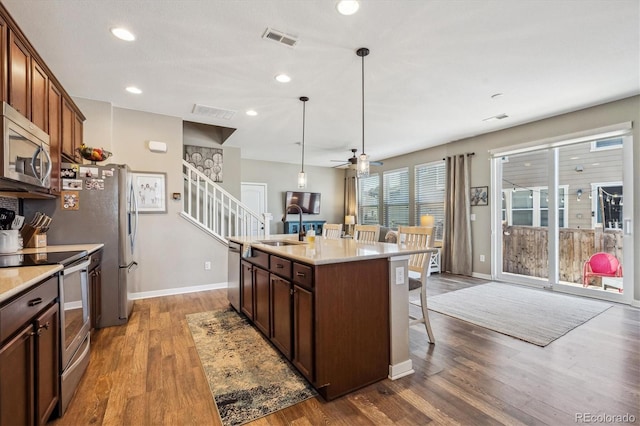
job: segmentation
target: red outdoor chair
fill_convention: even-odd
[[[587,286],[590,278],[598,276],[603,277],[622,277],[622,267],[616,257],[608,253],[600,252],[592,255],[589,260],[584,263],[583,270],[583,287]]]

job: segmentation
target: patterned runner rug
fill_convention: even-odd
[[[479,285],[427,298],[428,309],[484,327],[543,347],[570,331],[613,306],[609,303],[585,298],[561,294],[545,290],[492,282],[487,284]],[[412,290],[409,296],[411,316],[421,315],[420,310],[410,305],[420,306],[419,290]]]
[[[223,424],[228,425],[241,425],[316,396],[316,392],[303,377],[299,375],[245,318],[229,308],[222,310],[199,313],[186,316],[200,359]]]

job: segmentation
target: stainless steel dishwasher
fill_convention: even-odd
[[[238,243],[229,241],[228,246],[228,299],[231,305],[236,311],[240,312],[240,259],[242,246]]]

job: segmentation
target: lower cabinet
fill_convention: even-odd
[[[270,338],[274,345],[284,354],[287,359],[291,360],[292,356],[292,286],[291,282],[275,275],[271,274],[270,284],[271,296],[271,329]]]
[[[294,284],[293,291],[293,357],[292,362],[307,379],[313,382],[314,362],[313,356],[314,352],[313,337],[314,339],[313,320],[313,292]]]
[[[2,339],[0,350],[0,425],[44,425],[59,404],[59,310],[57,302],[57,277],[54,277],[15,300],[0,308],[0,335]]]
[[[249,263],[243,260],[241,264],[240,290],[241,294],[241,310],[250,320],[254,320],[254,308],[253,285],[253,266]]]
[[[254,323],[266,336],[270,336],[270,314],[271,310],[270,305],[270,275],[268,271],[255,267],[253,275],[254,280],[253,282],[255,303],[254,304]]]

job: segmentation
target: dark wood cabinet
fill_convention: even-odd
[[[292,318],[291,314],[292,298],[292,285],[290,281],[272,274],[271,275],[270,283],[271,297],[271,327],[270,338],[274,345],[291,361],[292,356]]]
[[[61,128],[61,156],[66,158],[71,161],[74,161],[75,144],[74,137],[75,118],[73,109],[69,101],[64,96],[62,99]]]
[[[57,301],[57,277],[52,277],[22,295],[0,307],[0,426],[18,424],[23,425],[44,425],[56,409],[59,401],[59,309]]]
[[[31,62],[30,105],[31,105],[30,116],[31,121],[38,127],[46,132],[48,128],[48,95],[49,91],[48,82],[49,78],[41,65],[32,57]]]
[[[102,285],[102,273],[101,266],[98,266],[89,272],[89,281],[90,303],[90,308],[91,330],[98,328],[101,319],[102,293],[101,287]]]
[[[34,425],[34,411],[35,397],[34,388],[35,384],[34,351],[34,340],[31,336],[33,332],[33,326],[29,324],[3,346],[0,346],[0,425]]]
[[[240,290],[241,294],[241,310],[250,320],[254,320],[254,307],[253,284],[253,266],[249,263],[243,260],[241,264]]]
[[[7,51],[8,41],[7,43],[8,35],[8,26],[6,21],[0,14],[0,96],[3,101],[8,101],[8,81],[7,70],[8,58]]]
[[[73,141],[73,157],[76,162],[81,162],[81,157],[78,151],[78,149],[82,146],[84,142],[83,135],[83,119],[78,113],[74,111],[74,118]]]
[[[293,358],[292,362],[305,377],[312,382],[314,381],[314,338],[313,320],[314,316],[313,309],[313,292],[294,284],[293,295]]]
[[[14,31],[9,30],[8,80],[9,90],[9,104],[24,116],[30,119],[30,95],[29,90],[30,84],[31,62],[31,55],[25,44],[22,42]]]
[[[59,194],[61,189],[61,180],[60,173],[61,157],[60,153],[61,149],[61,122],[62,116],[61,112],[62,104],[62,97],[60,89],[49,79],[48,84],[48,131],[50,138],[50,154],[52,163],[51,182],[51,191],[55,194]]]
[[[57,302],[35,320],[36,348],[35,354],[36,358],[36,402],[37,424],[42,425],[46,424],[51,415],[57,407],[59,394],[59,326],[59,310],[58,305]]]
[[[253,284],[254,286],[254,297],[255,303],[254,308],[254,323],[266,336],[270,336],[270,276],[269,272],[261,268],[256,267],[253,274],[254,278]]]

